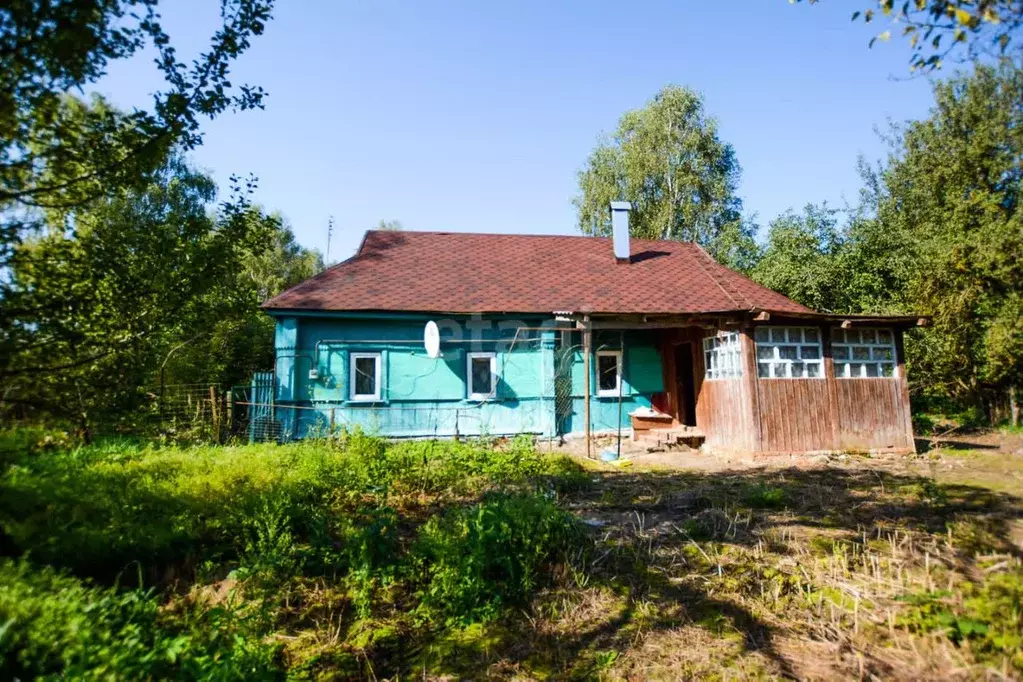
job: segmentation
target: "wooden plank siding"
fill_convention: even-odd
[[[875,450],[912,448],[913,442],[905,427],[907,417],[902,396],[901,381],[897,378],[836,379],[838,402],[838,450]]]
[[[760,408],[760,421],[762,433],[761,452],[805,452],[835,449],[833,419],[830,403],[828,381],[822,379],[759,379],[757,383]]]
[[[820,327],[824,374],[823,378],[787,379],[758,378],[754,326],[741,328],[740,343],[743,360],[743,374],[740,378],[706,380],[702,339],[716,332],[695,327],[667,330],[662,333],[660,346],[663,362],[665,393],[656,405],[674,416],[678,414],[678,399],[675,393],[674,349],[678,343],[691,342],[693,350],[694,386],[696,397],[696,424],[711,450],[769,455],[853,450],[912,452],[914,447],[901,329],[894,329],[898,375],[893,378],[836,378],[831,345],[831,329],[826,325]],[[808,326],[805,321],[797,321],[794,326]]]
[[[694,352],[695,387],[697,396],[696,413],[697,425],[705,437],[706,444],[712,449],[728,451],[753,452],[759,449],[759,426],[753,398],[753,383],[749,379],[751,369],[750,362],[754,351],[752,338],[747,330],[742,330],[740,337],[741,352],[744,359],[742,378],[705,380],[702,340],[705,335],[696,329],[692,336]]]
[[[764,454],[799,453],[822,451],[865,450],[912,451],[914,446],[903,352],[901,330],[894,330],[898,369],[896,378],[836,378],[831,345],[831,328],[822,326],[821,333],[825,377],[817,379],[782,379],[756,378],[757,414],[761,438],[756,452]],[[751,360],[755,364],[755,347],[751,351]]]

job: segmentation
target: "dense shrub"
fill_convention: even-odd
[[[252,617],[226,606],[175,614],[162,612],[154,591],[131,590],[122,593],[113,588],[94,587],[47,567],[38,569],[23,562],[0,561],[0,673],[6,679],[82,679],[86,680],[179,679],[211,679],[230,680],[275,679],[277,648],[263,639]]]
[[[504,606],[523,602],[543,579],[545,572],[553,562],[566,559],[582,538],[575,519],[543,495],[499,495],[473,506],[452,511],[425,524],[413,552],[420,573],[422,614],[441,613],[449,623],[466,623],[489,620],[499,614]]]

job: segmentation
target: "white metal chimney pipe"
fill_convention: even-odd
[[[614,254],[617,262],[628,262],[630,258],[629,213],[632,208],[630,202],[620,201],[614,201],[610,204],[612,220]]]

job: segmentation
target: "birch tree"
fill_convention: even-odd
[[[628,200],[634,205],[629,227],[632,235],[640,238],[691,241],[704,245],[719,260],[742,269],[748,266],[755,246],[752,238],[753,230],[742,218],[742,203],[736,193],[741,170],[732,147],[719,138],[716,121],[706,114],[702,97],[687,87],[669,86],[662,89],[645,107],[624,113],[614,134],[597,145],[579,175],[579,194],[574,201],[578,214],[578,225],[583,233],[597,235],[611,235],[609,203],[615,200]]]

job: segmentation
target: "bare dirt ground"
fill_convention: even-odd
[[[662,453],[624,452],[628,458],[614,465],[586,460],[595,484],[563,500],[600,537],[596,557],[574,588],[541,595],[527,614],[530,643],[511,647],[489,670],[498,676],[643,680],[648,679],[1019,679],[1023,666],[1023,619],[1019,602],[1023,591],[1023,433],[987,432],[920,440],[916,456],[872,456],[845,455],[748,461],[683,450]]]

